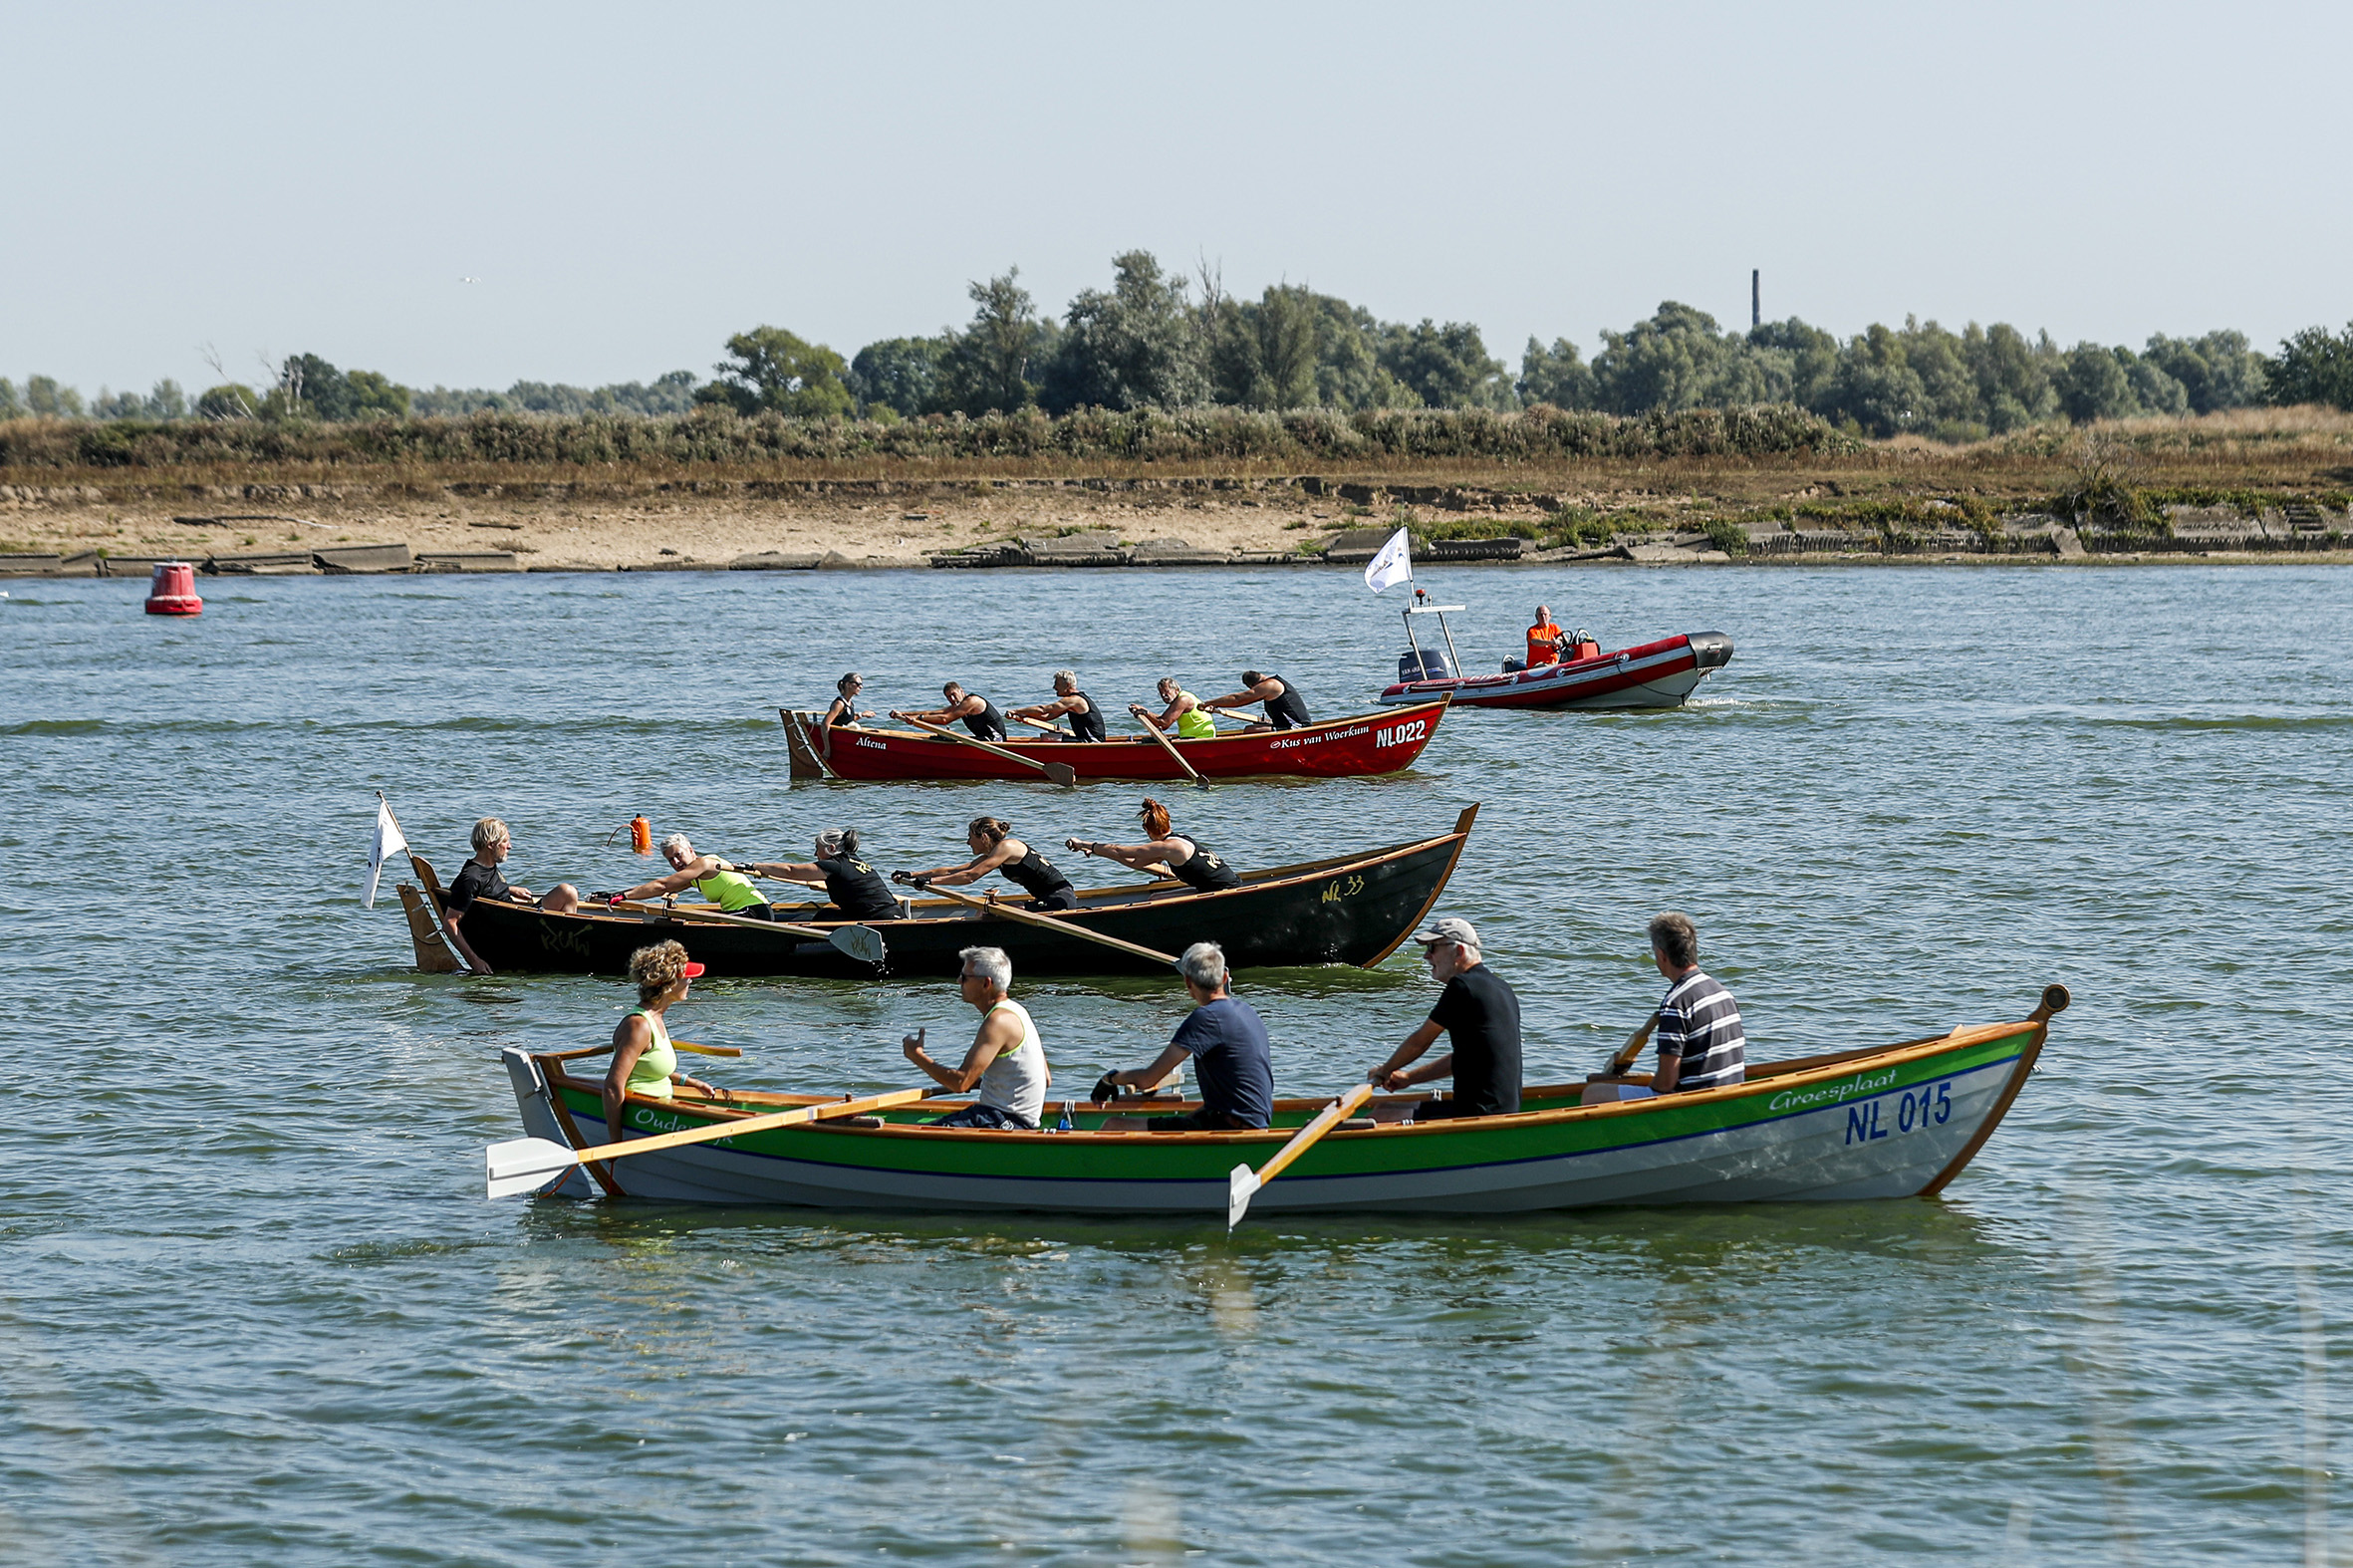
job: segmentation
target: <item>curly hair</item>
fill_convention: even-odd
[[[690,958],[680,941],[666,940],[638,949],[631,956],[628,971],[630,978],[639,986],[641,1006],[649,1004],[679,981]]]

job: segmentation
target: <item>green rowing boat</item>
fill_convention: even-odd
[[[1940,1036],[1754,1066],[1742,1084],[1656,1099],[1581,1108],[1579,1084],[1529,1089],[1517,1114],[1416,1125],[1380,1119],[1380,1109],[1426,1096],[1382,1097],[1370,1124],[1342,1124],[1253,1199],[1253,1210],[1495,1213],[1618,1204],[1890,1198],[1934,1194],[1956,1178],[1991,1135],[2033,1068],[2051,1016],[2068,1005],[2065,987],[2052,985],[2026,1021],[1960,1027]],[[570,1170],[544,1191],[677,1200],[880,1210],[1224,1214],[1235,1165],[1260,1165],[1328,1101],[1284,1100],[1269,1131],[1177,1134],[1104,1131],[1105,1111],[1073,1104],[1071,1132],[966,1131],[922,1125],[955,1107],[942,1099],[898,1106],[855,1124],[810,1121]],[[581,1150],[608,1142],[597,1080],[572,1076],[566,1064],[600,1050],[537,1054],[513,1047],[503,1053],[527,1134]],[[627,1101],[625,1137],[646,1139],[837,1098],[740,1093],[724,1100]]]

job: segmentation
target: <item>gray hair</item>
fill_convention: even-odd
[[[494,816],[487,816],[478,820],[473,826],[470,836],[471,847],[478,852],[486,851],[493,845],[504,842],[512,842],[508,826],[500,819]]]
[[[1675,911],[1656,915],[1648,924],[1648,935],[1655,950],[1678,968],[1688,968],[1696,962],[1698,954],[1698,934],[1694,923],[1687,915]]]
[[[845,827],[824,831],[817,836],[815,848],[821,857],[831,859],[846,853],[855,856],[859,847],[859,836],[854,828]]]
[[[672,833],[659,841],[658,848],[665,852],[673,848],[688,850],[692,848],[690,840],[682,833]]]
[[[984,978],[998,991],[1009,991],[1012,979],[1012,966],[1009,956],[1000,948],[989,946],[974,946],[961,949],[959,954],[964,972]]]
[[[1074,669],[1062,668],[1053,672],[1052,679],[1054,683],[1059,684],[1067,681],[1075,688],[1079,682]]]
[[[1180,956],[1179,967],[1184,979],[1206,990],[1214,991],[1223,986],[1228,974],[1225,955],[1218,943],[1201,941],[1188,946]]]

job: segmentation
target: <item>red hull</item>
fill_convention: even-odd
[[[1393,711],[1344,718],[1283,731],[1267,731],[1173,742],[1181,755],[1205,778],[1231,778],[1252,776],[1359,777],[1386,774],[1410,766],[1429,743],[1447,705],[1443,696]],[[836,729],[825,770],[835,777],[860,781],[970,780],[1037,781],[1043,774],[972,746],[900,728]],[[1001,747],[1023,756],[1070,765],[1082,780],[1175,781],[1185,776],[1167,751],[1147,736],[1116,736],[1103,743],[1008,740]],[[788,711],[780,714],[793,736],[793,777],[813,777],[823,738],[819,715]]]
[[[1729,661],[1733,646],[1722,634],[1704,633],[1676,637],[1588,658],[1536,666],[1521,671],[1393,683],[1377,699],[1385,705],[1416,703],[1445,694],[1458,706],[1522,708],[1650,708],[1679,706],[1709,671]]]

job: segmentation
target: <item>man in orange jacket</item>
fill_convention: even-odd
[[[1551,621],[1548,606],[1539,605],[1536,609],[1534,623],[1527,631],[1525,668],[1559,661],[1562,637],[1562,629]]]

